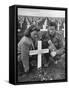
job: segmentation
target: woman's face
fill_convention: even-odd
[[[38,40],[38,32],[37,31],[33,31],[32,33],[31,31],[31,36],[34,41],[37,40]]]

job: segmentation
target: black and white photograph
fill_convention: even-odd
[[[66,24],[65,19],[65,11],[63,10],[55,10],[41,9],[23,8],[18,8],[17,11],[18,26],[17,31],[17,39],[18,37],[17,46],[17,54],[18,52],[17,61],[17,70],[18,76],[17,74],[18,81],[16,82],[36,82],[40,81],[41,82],[45,81],[45,82],[49,81],[53,81],[64,80],[66,79],[66,73],[65,69],[67,64],[65,63],[66,58],[65,47],[66,44],[65,39],[66,36],[65,31],[66,33],[65,28]]]
[[[6,0],[1,0],[0,7],[1,11],[0,16],[0,58],[0,90],[6,90],[4,89],[11,90],[9,89],[18,90],[22,89],[25,90],[48,90],[69,90],[69,80],[68,76],[69,72],[69,63],[68,59],[69,57],[68,53],[69,55],[68,49],[69,51],[69,35],[68,26],[69,17],[68,19],[69,5],[69,1],[66,2],[66,0]]]

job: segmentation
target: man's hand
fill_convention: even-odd
[[[52,51],[51,54],[52,57],[55,57],[56,55],[56,51]]]
[[[53,44],[51,40],[48,41],[49,46],[50,47],[48,47],[50,51],[56,50],[56,48],[54,44]]]

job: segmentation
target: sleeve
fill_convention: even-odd
[[[61,48],[65,48],[65,41],[63,36],[61,35],[59,35],[59,47]]]
[[[58,36],[59,44],[59,49],[57,50],[57,54],[61,54],[60,55],[64,53],[65,51],[65,41],[63,36],[61,35]]]
[[[23,43],[23,45],[21,47],[21,59],[23,63],[26,63],[29,59],[29,46],[27,44]]]

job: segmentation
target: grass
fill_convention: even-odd
[[[21,82],[34,81],[41,81],[54,80],[60,80],[65,79],[65,69],[62,64],[62,62],[59,62],[56,64],[55,65],[53,61],[51,61],[48,66],[49,67],[43,67],[39,69],[36,68],[36,67],[32,69],[32,71],[28,73],[24,73],[23,75],[19,76],[18,77],[18,81]]]

